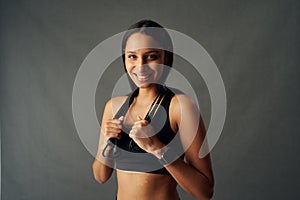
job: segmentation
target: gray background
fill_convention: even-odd
[[[0,11],[0,54],[1,134],[1,200],[91,199],[113,199],[116,192],[116,180],[114,175],[105,185],[100,185],[93,180],[91,166],[93,159],[81,142],[75,128],[72,116],[72,88],[76,73],[85,57],[98,43],[115,34],[125,30],[129,25],[143,18],[149,18],[157,21],[166,27],[185,33],[196,40],[205,47],[219,68],[225,84],[228,100],[228,109],[226,121],[221,137],[212,152],[213,165],[216,182],[214,200],[267,199],[299,199],[300,173],[299,169],[300,159],[297,155],[300,149],[298,127],[300,123],[299,116],[299,63],[299,15],[300,5],[298,0],[241,1],[237,0],[207,1],[137,1],[75,1],[1,0]],[[190,73],[191,82],[203,97],[200,103],[207,124],[210,106],[209,99],[202,82],[197,82],[198,77]],[[108,96],[101,93],[109,84],[101,79],[98,92],[96,110],[101,113],[104,101]],[[190,195],[180,190],[182,199],[193,199]],[[114,77],[114,72],[108,70],[106,75]]]

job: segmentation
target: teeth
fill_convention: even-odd
[[[144,75],[140,76],[142,75],[137,75],[138,79],[145,79],[149,77],[149,75]]]
[[[138,78],[142,78],[143,79],[149,77],[147,76],[138,76]]]

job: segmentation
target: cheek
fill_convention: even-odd
[[[164,72],[163,71],[164,66],[161,64],[152,64],[154,65],[149,65],[149,68],[153,71],[157,73],[159,75],[160,75]]]
[[[125,67],[127,71],[127,72],[131,70],[132,68],[132,64],[131,64],[127,61],[125,59]]]
[[[163,67],[161,66],[158,73],[159,77],[161,77],[163,73]]]

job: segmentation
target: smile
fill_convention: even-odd
[[[143,75],[145,74],[141,75],[135,74],[135,76],[136,76],[138,81],[141,82],[145,82],[149,80],[150,78],[150,74],[147,74]]]

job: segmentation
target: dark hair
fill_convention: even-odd
[[[122,56],[123,64],[126,72],[125,59],[125,50],[128,38],[133,34],[136,33],[142,33],[146,35],[150,36],[160,44],[165,53],[165,57],[167,60],[167,62],[163,64],[169,66],[167,67],[164,67],[164,71],[161,78],[161,81],[164,82],[167,77],[169,73],[169,67],[172,67],[173,61],[173,44],[170,36],[163,26],[162,26],[156,22],[151,20],[142,20],[132,25],[131,25],[125,33],[122,40]],[[132,89],[136,88],[130,78],[128,76]]]

